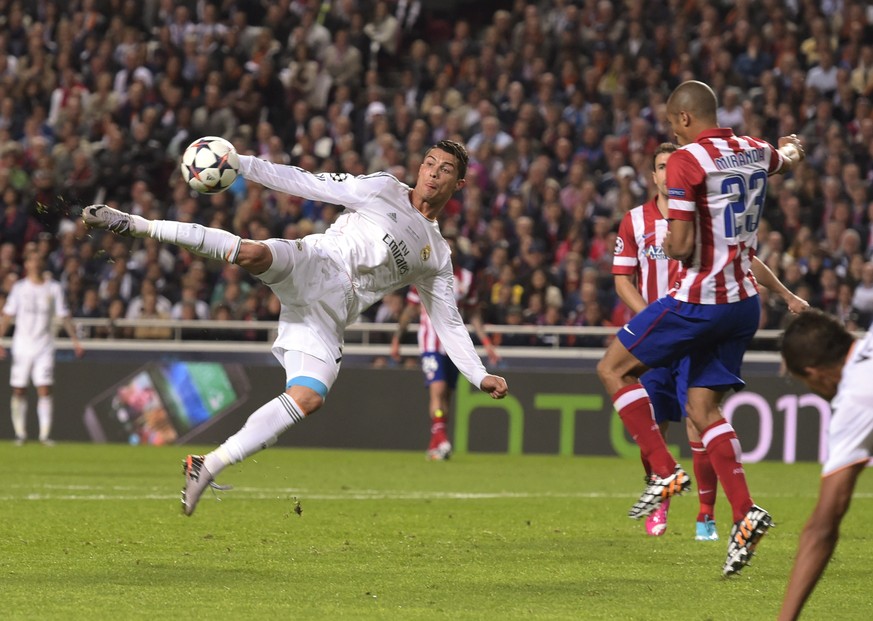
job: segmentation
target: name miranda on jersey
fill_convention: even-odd
[[[401,240],[400,242],[395,241],[391,235],[386,233],[383,237],[382,241],[388,245],[399,271],[400,275],[405,275],[410,269],[408,263],[404,257],[410,253],[405,242]]]
[[[761,148],[750,149],[716,158],[714,162],[718,170],[723,170],[742,166],[744,165],[763,161],[765,156],[763,147]]]

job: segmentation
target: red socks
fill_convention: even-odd
[[[673,474],[676,463],[667,449],[666,444],[654,419],[650,398],[641,383],[636,383],[622,388],[613,395],[613,404],[628,431],[635,442],[639,445],[644,465],[648,462],[651,466],[651,471],[662,477],[667,477]]]
[[[431,449],[446,439],[446,414],[441,410],[436,410],[430,418],[430,439]]]
[[[689,442],[692,452],[693,466],[697,487],[700,508],[697,521],[702,523],[707,517],[714,520],[714,505],[716,501],[718,479],[708,454],[702,442]]]
[[[705,429],[701,435],[702,443],[732,508],[734,522],[744,517],[753,504],[746,480],[741,460],[741,447],[733,428],[726,420],[721,419]],[[698,482],[699,487],[703,487],[702,483]]]

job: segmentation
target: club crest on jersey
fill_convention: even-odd
[[[624,248],[624,242],[622,238],[621,237],[617,237],[615,243],[614,253],[615,255],[619,255],[623,252]]]
[[[429,258],[431,254],[431,247],[429,244],[422,248],[420,255],[422,261],[427,261]]]
[[[409,249],[404,241],[396,241],[391,235],[386,233],[383,237],[383,242],[388,246],[396,264],[400,275],[404,275],[409,272],[410,267],[405,257],[409,254]]]

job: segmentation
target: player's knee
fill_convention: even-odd
[[[235,263],[247,271],[254,275],[262,274],[270,268],[273,259],[271,251],[267,245],[256,241],[248,240],[242,240]]]
[[[613,365],[604,357],[597,363],[596,370],[597,374],[601,381],[605,381],[615,376],[615,370]]]
[[[306,416],[311,415],[321,407],[324,402],[324,398],[317,392],[308,387],[299,385],[293,385],[287,388],[286,392],[295,402]]]

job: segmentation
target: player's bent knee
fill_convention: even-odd
[[[288,386],[285,392],[295,401],[306,416],[310,415],[319,409],[324,404],[324,397],[312,388],[299,384],[293,384]]]
[[[272,264],[273,258],[272,253],[267,245],[258,241],[248,240],[242,240],[235,263],[247,271],[254,275],[262,274],[268,270]]]

